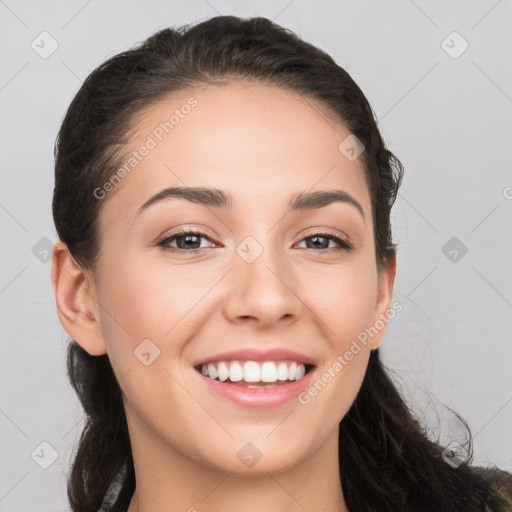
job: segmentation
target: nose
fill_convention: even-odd
[[[279,322],[290,324],[298,319],[301,309],[305,307],[300,297],[300,290],[296,289],[298,281],[294,275],[294,269],[288,260],[289,256],[275,242],[259,244],[254,239],[245,244],[240,245],[234,257],[234,266],[228,277],[228,285],[227,297],[224,306],[224,312],[231,322],[237,323],[250,321],[262,329],[266,329]]]

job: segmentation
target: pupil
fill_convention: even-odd
[[[181,243],[178,241],[183,240],[181,241],[191,238],[195,238],[195,239],[199,238],[195,235],[185,235],[178,238],[177,239],[177,244],[179,247],[180,248],[190,248],[185,241],[185,243]],[[196,242],[194,243],[197,243],[197,239]]]
[[[325,237],[315,236],[313,237],[312,237],[308,240],[314,241],[316,240],[317,242],[320,238],[320,240],[326,240],[326,238]],[[314,247],[318,247],[317,243],[316,245],[315,243]]]

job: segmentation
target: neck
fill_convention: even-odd
[[[271,512],[303,512],[307,510],[321,510],[327,512],[349,512],[344,501],[340,482],[338,458],[338,430],[333,431],[316,451],[291,467],[284,469],[278,468],[274,471],[246,472],[223,471],[206,463],[202,464],[174,448],[154,434],[142,435],[144,427],[137,425],[137,438],[132,437],[132,449],[136,478],[136,488],[127,512],[164,512],[178,510],[186,512],[201,512],[205,510],[212,512],[259,512],[263,510]]]

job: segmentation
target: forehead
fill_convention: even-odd
[[[337,148],[351,133],[320,103],[312,98],[284,89],[256,82],[245,81],[219,85],[215,84],[198,86],[169,95],[141,111],[132,121],[129,149],[125,156],[125,162],[145,146],[151,147],[135,164],[116,186],[113,194],[106,198],[113,204],[109,210],[121,205],[134,211],[152,194],[161,189],[173,186],[196,186],[213,187],[230,191],[235,199],[235,208],[261,197],[274,197],[277,202],[287,202],[291,194],[307,190],[341,188],[358,197],[365,209],[370,207],[361,157],[352,162]]]

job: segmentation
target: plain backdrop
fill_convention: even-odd
[[[511,173],[512,93],[511,45],[512,5],[511,0],[449,1],[340,1],[286,0],[249,1],[209,0],[179,1],[28,1],[0,0],[0,157],[1,179],[0,201],[1,245],[0,303],[1,312],[0,403],[0,512],[68,511],[65,482],[71,455],[83,425],[82,409],[66,377],[65,350],[69,338],[58,321],[50,277],[50,250],[57,239],[51,212],[53,185],[53,144],[66,110],[85,77],[100,63],[164,27],[195,23],[220,14],[268,17],[331,54],[361,86],[375,110],[384,139],[406,167],[404,181],[393,211],[394,240],[399,243],[395,297],[403,309],[390,323],[381,352],[401,390],[434,437],[439,434],[446,445],[463,432],[445,404],[466,418],[474,436],[474,463],[512,470],[512,347],[511,342],[512,320],[512,177]]]

